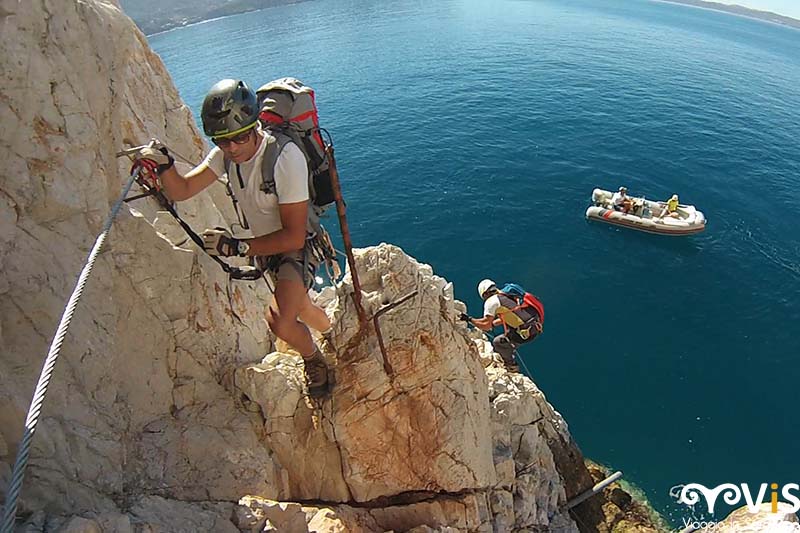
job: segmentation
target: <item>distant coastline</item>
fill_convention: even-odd
[[[232,0],[220,6],[217,2],[202,0],[195,2],[181,0],[167,4],[157,1],[154,6],[153,0],[121,0],[123,8],[146,35],[150,36],[178,28],[232,15],[245,13],[275,6],[301,2],[305,0]],[[741,6],[703,0],[655,0],[663,2],[709,9],[800,29],[800,20],[771,12],[752,9]]]
[[[231,0],[221,4],[216,0],[174,0],[167,2],[160,0],[121,0],[121,5],[126,14],[131,17],[145,35],[151,36],[178,28],[200,23],[233,15],[256,11],[277,6],[298,3],[305,0]]]
[[[764,21],[797,29],[800,29],[800,20],[771,12],[758,10],[753,9],[734,4],[733,5],[703,0],[657,0],[657,1],[703,8],[727,13]]]
[[[173,21],[155,26],[151,25],[143,26],[137,22],[140,29],[147,37],[163,34],[177,29],[215,21],[229,16],[259,11],[266,8],[254,8],[246,10],[231,12],[231,13],[210,17],[199,17],[185,18],[178,21]]]

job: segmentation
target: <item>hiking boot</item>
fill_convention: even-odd
[[[316,398],[323,396],[329,392],[329,381],[328,377],[329,369],[320,351],[317,349],[313,356],[307,359],[303,357],[304,369],[304,374],[309,397]]]
[[[518,362],[519,354],[515,349],[511,354],[505,353],[501,354],[501,358],[504,366],[508,372],[519,373],[519,367]]]

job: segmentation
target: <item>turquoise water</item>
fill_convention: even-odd
[[[799,429],[796,415],[800,346],[796,333],[800,316],[800,237],[798,233],[800,160],[800,31],[719,13],[645,0],[501,0],[493,3],[464,0],[373,2],[357,0],[311,1],[217,20],[150,37],[187,102],[196,113],[206,90],[221,77],[241,77],[254,86],[284,74],[298,77],[317,88],[322,124],[333,132],[356,246],[392,241],[451,281],[474,315],[481,312],[474,285],[483,277],[517,281],[539,296],[547,307],[546,333],[522,352],[533,377],[565,418],[586,456],[618,468],[676,523],[688,513],[669,499],[669,488],[680,483],[800,482]],[[625,183],[632,193],[663,199],[675,192],[707,213],[709,229],[698,237],[674,238],[637,233],[585,221],[584,212],[593,187],[613,188]]]

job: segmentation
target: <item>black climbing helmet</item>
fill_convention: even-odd
[[[201,113],[204,132],[209,137],[216,138],[234,136],[256,125],[259,112],[256,95],[242,80],[225,79],[216,83],[209,91],[204,100]]]

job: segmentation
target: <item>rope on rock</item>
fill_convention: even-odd
[[[20,494],[30,451],[33,436],[38,423],[48,386],[66,334],[76,308],[96,259],[110,230],[111,226],[132,186],[142,170],[140,166],[133,171],[121,195],[114,205],[105,223],[102,231],[98,236],[81,273],[63,314],[42,369],[25,422],[24,433],[20,442],[10,484],[8,488],[2,523],[0,523],[0,533],[13,533],[18,499]]]

